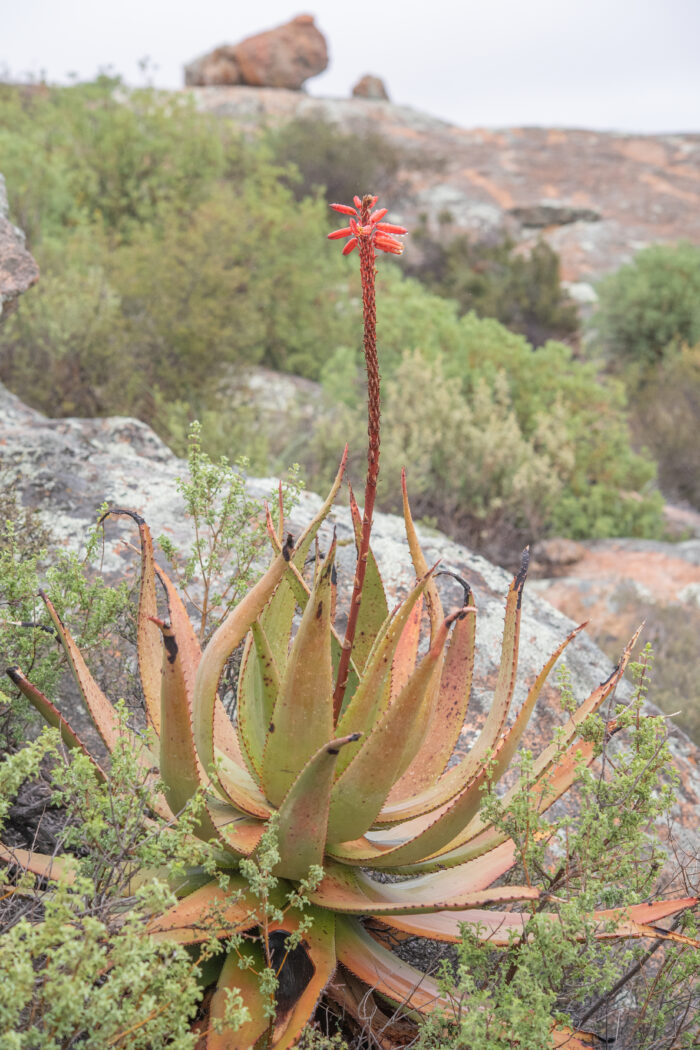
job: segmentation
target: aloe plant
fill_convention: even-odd
[[[516,862],[516,844],[479,813],[482,789],[497,782],[508,769],[551,668],[581,628],[573,630],[546,662],[514,719],[508,722],[515,686],[527,553],[508,591],[500,664],[489,713],[473,748],[453,764],[449,764],[467,716],[474,663],[476,605],[466,583],[461,606],[445,614],[436,583],[437,567],[427,565],[419,544],[403,479],[404,520],[416,581],[406,599],[390,611],[369,539],[379,460],[379,379],[376,350],[374,288],[375,250],[400,252],[402,228],[383,223],[384,211],[371,213],[377,198],[367,197],[336,209],[351,216],[350,225],[330,237],[350,237],[344,253],[359,245],[362,270],[370,434],[364,516],[350,496],[358,559],[346,629],[342,638],[335,626],[336,540],[323,558],[316,552],[310,579],[304,573],[313,544],[341,486],[348,450],[322,509],[296,541],[268,518],[268,533],[275,552],[269,568],[214,633],[204,652],[178,592],[155,560],[149,527],[136,513],[118,508],[107,513],[131,515],[139,529],[141,561],[137,646],[151,744],[133,733],[129,739],[145,769],[158,768],[162,789],[153,802],[158,815],[172,820],[195,796],[202,799],[197,835],[214,843],[226,881],[196,873],[180,887],[181,899],[149,923],[150,936],[194,946],[241,931],[260,937],[259,958],[270,957],[270,939],[276,934],[296,935],[306,962],[292,993],[271,1020],[266,997],[249,969],[240,969],[237,946],[226,955],[210,1008],[212,1019],[224,1017],[227,989],[242,988],[251,1019],[235,1032],[208,1030],[207,1048],[292,1047],[333,976],[332,996],[358,1019],[370,988],[411,1016],[448,1005],[435,982],[390,951],[391,936],[415,935],[455,942],[465,921],[497,947],[523,931],[529,915],[513,909],[516,902],[540,902],[540,890],[530,885],[494,885]],[[594,744],[578,738],[583,723],[612,693],[625,670],[634,638],[612,675],[571,714],[559,738],[544,749],[535,761],[533,790],[543,811],[571,787],[580,764],[594,758]],[[47,595],[42,595],[85,701],[106,748],[112,750],[124,729]],[[648,936],[688,940],[655,924],[695,903],[686,898],[591,914],[607,936]],[[300,903],[269,915],[246,877],[246,862],[256,858],[271,819],[276,830],[273,906],[291,898]],[[88,751],[61,713],[16,667],[9,677],[72,747]],[[230,721],[216,692],[226,661],[243,644],[235,722]],[[41,874],[71,873],[69,862],[4,849],[2,856]],[[577,1034],[552,1026],[552,1043],[583,1046]],[[425,652],[419,643],[424,607],[431,630]],[[166,595],[167,618],[158,617],[157,581]],[[289,953],[283,965],[295,968],[298,952]],[[406,876],[401,882],[382,881],[387,874]],[[306,904],[293,896],[301,884]]]

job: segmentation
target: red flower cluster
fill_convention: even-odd
[[[361,238],[370,240],[375,249],[398,255],[403,252],[404,244],[393,235],[402,235],[409,232],[403,227],[381,221],[389,209],[380,209],[370,214],[368,223],[362,226],[360,210],[363,203],[359,196],[354,196],[354,207],[334,203],[329,206],[341,214],[352,216],[349,226],[329,233],[327,238],[332,240],[350,237],[341,254],[346,255],[352,252]],[[378,198],[372,197],[371,208],[375,205]]]

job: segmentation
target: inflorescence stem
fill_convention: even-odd
[[[366,569],[379,470],[380,440],[380,378],[376,343],[375,252],[372,238],[359,237],[359,249],[362,290],[364,335],[363,344],[368,386],[368,459],[362,527],[350,609],[339,664],[334,699],[334,717],[337,723],[342,706],[348,679],[351,654],[357,625]],[[367,194],[362,201],[360,216],[361,226],[366,227],[370,221],[370,212],[374,199]]]

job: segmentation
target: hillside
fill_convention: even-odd
[[[615,269],[648,243],[686,238],[700,245],[700,134],[645,135],[553,128],[466,129],[392,102],[361,99],[318,99],[297,91],[242,86],[190,88],[200,109],[251,128],[297,119],[330,121],[345,132],[364,135],[372,131],[401,152],[401,198],[391,203],[402,221],[413,229],[425,213],[434,224],[441,215],[444,229],[483,236],[505,231],[527,246],[542,236],[561,257],[563,280],[586,284]]]

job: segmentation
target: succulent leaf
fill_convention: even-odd
[[[0,861],[11,867],[18,867],[25,871],[35,874],[44,879],[61,880],[69,884],[74,881],[77,871],[77,866],[74,858],[70,855],[54,856],[26,850],[18,847],[8,847],[0,842]]]
[[[196,673],[201,657],[201,647],[196,632],[181,598],[172,582],[164,571],[154,561],[153,570],[165,592],[168,609],[168,620],[177,639],[179,654],[188,694],[191,700]]]
[[[266,796],[273,805],[279,805],[294,781],[298,772],[315,753],[333,737],[332,707],[331,702],[333,684],[330,645],[330,592],[335,553],[334,542],[318,575],[292,645],[269,725],[263,758],[262,776]]]
[[[451,801],[440,809],[405,822],[392,830],[388,829],[375,837],[376,843],[368,854],[364,854],[358,844],[350,844],[351,854],[348,850],[348,843],[344,843],[330,851],[334,857],[353,863],[365,863],[381,869],[388,867],[400,869],[407,865],[423,863],[427,857],[430,862],[443,851],[448,851],[461,844],[464,833],[463,829],[475,818],[480,806],[482,788],[492,777],[489,763],[484,763],[475,775]]]
[[[214,835],[220,845],[235,858],[250,857],[259,846],[265,825],[255,818],[249,817],[230,803],[222,803],[210,797],[205,797],[206,809],[214,829]],[[210,837],[204,834],[204,838]]]
[[[397,696],[412,674],[416,664],[420,639],[422,617],[424,605],[424,593],[421,593],[416,603],[412,609],[399,638],[391,665],[390,696],[390,702]]]
[[[160,730],[161,684],[161,655],[162,645],[159,630],[154,621],[158,615],[155,582],[155,564],[152,537],[149,527],[141,516],[130,510],[115,507],[109,509],[100,521],[111,515],[127,515],[137,524],[139,532],[141,557],[141,575],[137,619],[137,653],[139,669],[144,697],[148,724],[158,734]]]
[[[313,969],[310,980],[294,1003],[285,1011],[278,1011],[271,1042],[275,1050],[286,1050],[296,1044],[302,1030],[312,1016],[322,993],[333,976],[337,963],[335,944],[336,921],[332,913],[308,905],[304,910],[304,915],[312,918],[311,926],[303,933],[301,944]],[[291,908],[281,923],[272,924],[271,929],[292,933],[296,932],[302,919],[301,913]]]
[[[433,697],[430,687],[433,679],[440,670],[442,654],[449,632],[450,618],[444,622],[432,645],[402,690],[362,741],[356,754],[346,769],[339,777],[332,791],[328,824],[328,842],[332,843],[361,836],[371,827],[395,782],[403,773],[410,762],[429,722]]]
[[[416,575],[419,579],[424,576],[428,570],[428,565],[419,543],[409,504],[405,469],[402,469],[402,486],[403,508],[405,527],[409,550]],[[431,628],[431,644],[435,633],[444,618],[443,608],[435,582],[431,580],[427,590],[427,602]]]
[[[211,775],[214,769],[214,721],[216,697],[220,678],[227,659],[244,638],[253,623],[258,617],[285,573],[292,551],[291,536],[268,570],[243,598],[214,633],[200,661],[195,680],[193,696],[193,723],[197,750],[205,770]]]
[[[494,724],[489,715],[479,737],[467,755],[435,782],[406,802],[397,804],[391,798],[378,819],[378,823],[391,823],[399,819],[409,819],[434,810],[447,803],[456,796],[476,773],[489,754],[494,738]],[[581,625],[570,633],[550,657],[530,689],[526,698],[513,724],[507,731],[498,751],[497,762],[491,766],[491,777],[495,782],[508,766],[527,727],[537,699],[552,668],[566,647],[585,625]]]
[[[239,678],[237,715],[239,736],[244,753],[249,760],[248,764],[260,783],[262,777],[262,759],[269,725],[272,718],[275,700],[279,693],[280,685],[280,676],[271,647],[264,629],[259,620],[253,623],[244,651]],[[282,666],[286,666],[286,652]]]
[[[105,781],[106,775],[80,738],[70,725],[63,715],[39,689],[32,684],[18,667],[10,667],[6,672],[13,683],[32,704],[49,725],[59,730],[62,739],[68,748],[80,750],[92,763],[100,780]]]
[[[171,625],[154,617],[154,623],[163,636],[162,653],[161,708],[159,721],[161,732],[159,740],[160,748],[160,770],[166,798],[174,813],[180,812],[201,787],[208,787],[209,781],[202,768],[195,748],[191,717],[191,708],[178,643]]]
[[[388,616],[388,608],[384,588],[374,555],[369,547],[367,554],[367,562],[361,602],[353,645],[353,659],[358,670],[363,671],[376,636]],[[350,487],[350,507],[355,536],[356,548],[359,556],[362,528],[362,518],[353,493]]]
[[[530,914],[502,911],[467,909],[463,911],[445,911],[428,914],[405,914],[384,915],[382,921],[388,926],[410,936],[420,936],[458,944],[462,938],[460,927],[465,923],[474,927],[474,935],[496,947],[507,947],[513,938],[524,935]],[[662,919],[693,906],[696,898],[685,898],[680,900],[660,901],[626,908],[594,911],[590,916],[591,923],[597,924],[595,939],[610,939],[652,937],[693,945],[698,944],[690,937],[652,925]],[[552,913],[541,913],[550,923],[560,922],[559,916]]]
[[[250,929],[256,925],[261,904],[242,875],[231,871],[227,888],[223,889],[215,878],[183,898],[149,923],[148,932],[155,940],[164,940],[182,944],[194,944],[203,942],[212,937],[219,938],[230,937],[234,931]],[[278,892],[275,896],[281,902],[283,896]]]
[[[253,941],[248,941],[243,949],[235,948],[230,950],[225,959],[210,1006],[210,1020],[224,1020],[228,990],[239,990],[250,1015],[250,1019],[235,1030],[226,1027],[219,1033],[211,1026],[207,1035],[206,1050],[250,1050],[270,1027],[270,1021],[265,1011],[266,1003],[260,988],[259,974],[265,968],[266,962],[261,946]],[[241,966],[242,956],[246,956],[249,961],[249,966]]]
[[[390,685],[389,672],[398,649],[411,622],[416,605],[420,605],[423,593],[428,584],[429,574],[425,575],[416,585],[392,616],[386,620],[376,640],[359,683],[338,723],[337,730],[340,736],[356,732],[367,734],[372,729],[390,701]],[[338,762],[338,776],[342,773],[357,752],[357,748],[353,746],[345,749]]]
[[[540,890],[526,886],[506,886],[473,890],[470,884],[464,882],[458,890],[453,872],[441,872],[400,883],[380,883],[365,873],[337,864],[327,865],[325,876],[317,889],[310,893],[310,899],[317,905],[339,913],[376,916],[431,913],[438,910],[457,911],[516,901],[540,899]]]
[[[166,593],[169,621],[177,641],[179,658],[181,665],[189,704],[192,705],[195,678],[201,657],[201,647],[198,638],[183,602],[168,575],[154,562],[154,570]],[[220,752],[239,767],[244,764],[237,735],[218,695],[215,702],[214,720],[217,757]]]
[[[264,820],[268,819],[273,811],[262,792],[258,784],[253,778],[244,764],[233,761],[225,755],[217,751],[216,764],[217,778],[223,792],[233,805],[245,814]]]
[[[422,1012],[429,1012],[439,1007],[449,1011],[451,1005],[441,997],[437,983],[376,942],[358,920],[338,916],[336,923],[336,952],[339,962],[364,982],[397,1005]]]
[[[337,760],[341,749],[358,738],[358,733],[331,741],[320,748],[301,771],[279,807],[279,818],[277,846],[280,857],[278,869],[286,878],[303,879],[312,865],[322,865],[327,834],[330,794]]]
[[[693,907],[699,902],[697,897],[686,898],[632,905],[625,909],[611,909],[592,912],[592,919],[599,923],[615,923],[613,931],[597,930],[596,937],[600,939],[627,937],[651,937],[689,945],[698,948],[700,944],[697,940],[671,930],[666,930],[655,925],[658,921]]]
[[[408,770],[395,785],[389,797],[389,804],[409,798],[413,799],[438,781],[453,753],[464,724],[470,697],[474,663],[474,651],[476,624],[476,609],[471,591],[466,600],[465,610],[455,623],[447,649],[441,676],[438,685],[437,699],[428,728]]]
[[[97,729],[110,753],[124,732],[116,711],[92,676],[82,655],[70,633],[62,622],[51,601],[44,592],[40,592],[67,656],[71,670]],[[128,737],[141,763],[150,767],[155,764],[154,757],[144,746],[137,736],[127,730]]]

